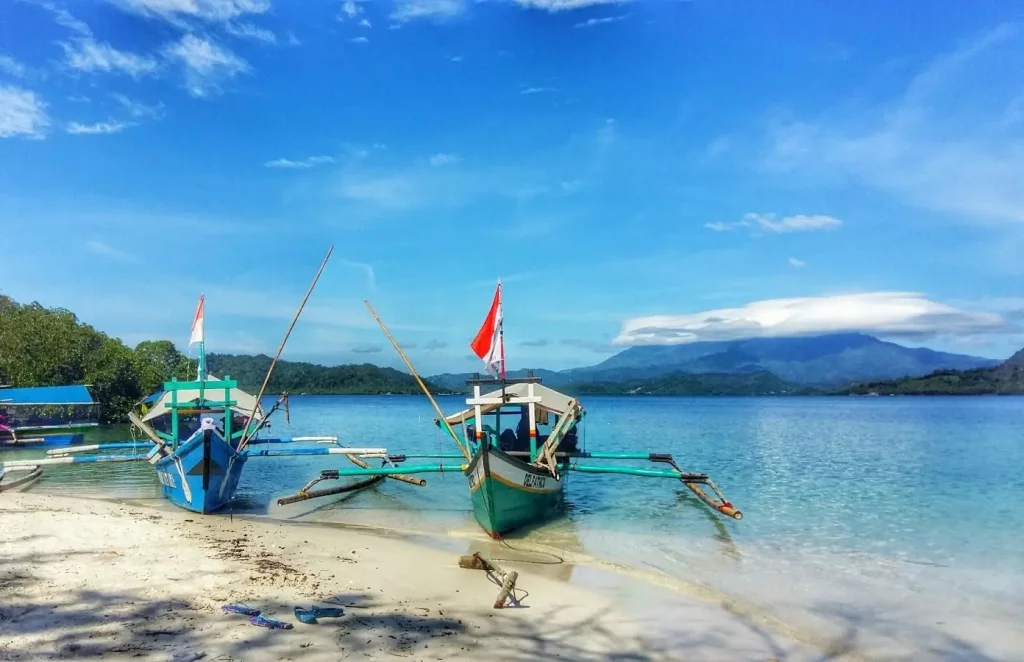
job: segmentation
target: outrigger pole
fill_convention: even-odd
[[[265,392],[275,367],[293,329],[334,250],[333,244],[329,249],[316,274],[286,332],[271,363],[256,399],[253,410],[249,415],[244,426],[244,432],[237,449],[238,452],[242,451],[256,432],[250,430],[250,426]]]
[[[366,306],[402,359],[438,414],[439,420],[455,442],[467,462],[472,458],[469,451],[448,423],[443,412],[408,358],[368,300],[363,300]]]

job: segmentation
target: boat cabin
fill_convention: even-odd
[[[173,380],[164,384],[165,390],[151,395],[142,401],[143,413],[140,420],[160,437],[173,446],[188,439],[201,427],[203,418],[212,418],[217,431],[226,441],[229,437],[234,446],[243,434],[246,421],[253,411],[253,425],[260,425],[264,418],[264,411],[256,402],[256,398],[238,388],[236,382],[228,377],[222,380],[209,374],[202,382],[179,382]],[[232,412],[230,420],[226,420],[227,408]]]
[[[14,388],[0,386],[0,435],[25,432],[41,432],[89,428],[98,426],[98,413],[96,405],[86,385]]]
[[[557,447],[557,452],[577,452],[579,448],[578,425],[584,414],[572,398],[541,384],[541,379],[534,377],[500,380],[474,378],[467,382],[473,389],[472,395],[466,402],[469,408],[445,418],[449,425],[462,427],[463,437],[476,452],[485,439],[492,446],[512,455],[527,458],[533,462],[551,434],[563,426],[567,427]],[[484,386],[501,386],[494,390],[483,392]]]

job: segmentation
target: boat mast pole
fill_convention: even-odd
[[[438,415],[438,420],[455,442],[468,462],[471,458],[469,452],[464,446],[446,419],[443,412],[408,358],[368,300],[364,300],[365,305],[408,368],[414,378],[429,400]]]
[[[320,266],[285,334],[273,359],[255,401],[253,409],[249,414],[245,423],[244,431],[237,450],[242,451],[256,432],[250,430],[250,426],[257,410],[260,406],[260,402],[265,392],[277,362],[295,325],[315,287],[334,249],[333,244],[329,249]],[[231,416],[230,407],[225,415]]]

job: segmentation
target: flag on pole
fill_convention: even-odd
[[[484,361],[488,373],[495,377],[499,376],[499,368],[501,378],[505,379],[505,363],[503,339],[502,318],[501,285],[499,281],[489,312],[476,336],[470,345],[475,354]]]
[[[190,346],[196,343],[202,343],[204,340],[204,304],[205,296],[203,293],[199,300],[191,328],[191,335],[189,345]]]

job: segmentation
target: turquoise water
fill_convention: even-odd
[[[970,594],[970,617],[989,622],[1024,609],[1024,398],[644,398],[592,397],[584,401],[588,412],[582,440],[589,450],[672,452],[683,469],[708,473],[745,517],[739,523],[713,515],[680,486],[667,480],[574,474],[568,482],[569,511],[565,519],[526,534],[525,539],[616,562],[721,591],[780,612],[834,600],[876,611],[895,600],[910,622],[935,617],[936,603]],[[427,475],[423,489],[395,482],[343,498],[276,507],[275,498],[292,493],[325,468],[349,466],[341,457],[251,458],[240,486],[242,509],[275,517],[380,524],[476,537],[465,481],[459,474]],[[386,446],[391,452],[454,451],[432,424],[433,410],[423,397],[292,397],[291,428],[278,421],[276,435],[337,435],[346,446]],[[147,464],[50,467],[33,490],[137,498],[157,497],[156,482]],[[441,406],[448,412],[461,408],[460,398],[440,398]],[[125,438],[123,429],[102,431],[107,438]]]

